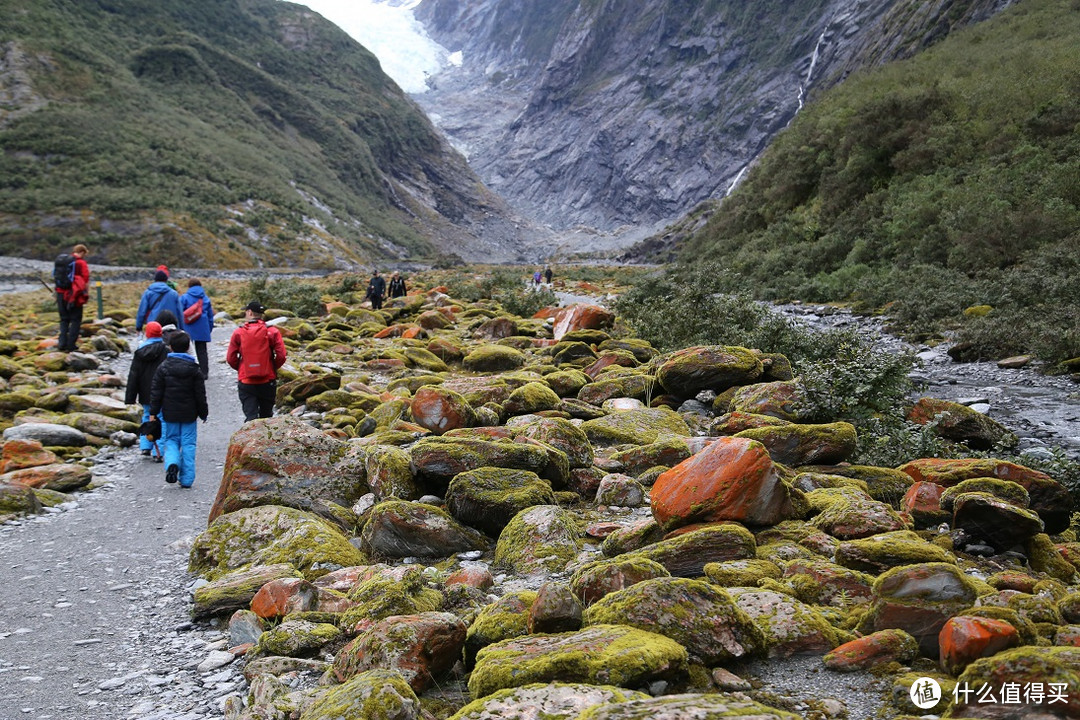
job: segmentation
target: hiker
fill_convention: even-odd
[[[214,327],[213,310],[210,298],[205,292],[199,279],[191,278],[188,282],[188,288],[185,294],[180,297],[180,302],[183,312],[183,324],[195,347],[195,353],[204,379],[208,378],[208,344],[211,339],[211,333]]]
[[[89,249],[83,244],[76,244],[70,254],[62,254],[56,259],[54,267],[54,280],[59,321],[58,350],[68,352],[76,350],[81,328],[84,306],[88,300],[89,268],[85,258]]]
[[[171,278],[171,274],[167,266],[163,264],[156,267],[155,272],[164,272],[166,277],[165,282],[169,287],[175,291],[178,291],[178,288],[176,284]]]
[[[550,285],[552,281],[553,273],[551,267],[547,266],[544,271],[545,282]]]
[[[542,279],[542,273],[540,269],[537,269],[533,276],[533,282],[535,287],[539,289]]]
[[[134,404],[137,400],[143,407],[142,423],[146,423],[150,418],[150,411],[152,392],[152,382],[157,369],[170,351],[162,338],[162,327],[158,322],[152,321],[146,324],[146,339],[134,353],[128,375],[125,396],[125,404]],[[139,445],[143,456],[151,456],[155,462],[161,463],[163,459],[159,445],[140,434]]]
[[[164,460],[166,467],[166,483],[179,483],[181,488],[191,488],[195,480],[197,432],[197,420],[207,421],[208,408],[204,381],[195,358],[188,354],[190,339],[186,332],[178,331],[171,339],[170,351],[154,375],[151,392],[150,420],[160,419],[162,423],[162,433]]]
[[[180,331],[178,327],[178,320],[174,313],[169,310],[163,310],[158,313],[156,321],[161,325],[162,331],[162,339],[166,346],[169,346],[172,336],[176,333]]]
[[[379,274],[379,270],[374,270],[367,289],[367,296],[371,301],[373,310],[381,309],[386,290],[385,280]]]
[[[407,291],[404,279],[400,276],[399,272],[395,271],[389,283],[389,296],[391,299],[405,296]]]
[[[263,319],[265,309],[258,301],[252,301],[245,307],[245,322],[232,333],[226,357],[229,366],[238,371],[238,394],[243,410],[246,422],[259,418],[272,418],[276,397],[276,370],[283,365],[286,359],[286,351],[279,329],[267,326]]]
[[[154,280],[143,293],[137,313],[135,327],[136,332],[140,332],[146,323],[158,319],[158,314],[165,309],[173,314],[174,322],[183,315],[178,293],[167,285],[168,275],[165,271],[157,270],[154,276]]]

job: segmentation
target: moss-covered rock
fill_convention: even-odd
[[[536,445],[514,442],[508,439],[496,439],[492,440],[463,437],[430,437],[421,439],[410,449],[413,467],[418,476],[437,482],[447,482],[460,473],[485,467],[497,467],[529,470],[544,477],[551,459],[547,450]]]
[[[365,460],[365,468],[369,487],[379,501],[394,497],[404,500],[415,500],[421,498],[421,493],[414,480],[411,465],[411,457],[408,452],[396,446],[378,444],[369,447]]]
[[[313,654],[326,645],[330,644],[340,636],[341,632],[335,625],[326,623],[316,623],[303,620],[287,619],[278,625],[262,633],[254,649],[254,654],[293,657],[305,657]]]
[[[503,406],[506,415],[518,415],[529,414],[557,408],[560,403],[560,397],[547,385],[541,382],[530,382],[514,390]]]
[[[847,460],[854,451],[857,443],[857,435],[854,426],[845,421],[823,424],[794,424],[767,426],[740,431],[736,436],[756,440],[766,446],[774,461],[793,466],[827,463],[837,463]]]
[[[576,720],[582,712],[595,706],[647,699],[648,695],[644,693],[611,686],[556,682],[552,683],[539,683],[501,690],[469,703],[452,716],[450,720],[526,720],[539,717],[545,720]]]
[[[420,568],[411,567],[406,569],[399,579],[385,575],[377,575],[357,583],[349,593],[348,598],[355,605],[343,614],[340,625],[351,631],[364,630],[386,617],[436,611],[442,606],[443,596],[440,592],[428,586]]]
[[[768,579],[779,580],[784,573],[777,564],[771,561],[752,558],[711,563],[706,564],[703,569],[705,575],[709,581],[722,587],[734,587],[739,586],[756,587],[761,580]]]
[[[310,579],[340,567],[367,564],[368,558],[334,527],[313,514],[290,508],[271,505],[242,509],[220,516],[195,539],[189,558],[189,572],[216,578],[231,570],[249,566],[285,563],[293,566]]]
[[[693,397],[703,390],[723,391],[732,386],[752,383],[763,374],[763,366],[756,354],[746,348],[730,346],[703,346],[688,348],[671,353],[657,368],[657,380],[666,392],[681,397]]]
[[[744,698],[726,694],[713,694],[685,693],[595,706],[578,716],[576,720],[678,720],[685,718],[719,719],[724,718],[754,720],[797,720],[798,715]]]
[[[194,619],[202,619],[224,613],[247,608],[257,593],[265,584],[274,580],[286,578],[300,578],[301,574],[291,565],[287,564],[270,565],[249,567],[224,574],[212,581],[195,589],[193,597],[192,615]]]
[[[646,580],[671,576],[665,567],[652,560],[627,555],[610,559],[603,559],[590,562],[576,570],[570,579],[570,589],[586,606],[591,605],[610,593],[617,591]]]
[[[981,659],[971,663],[957,679],[958,686],[977,691],[959,696],[948,714],[952,717],[1023,717],[1029,714],[1051,712],[1056,716],[1072,717],[1080,713],[1080,698],[1076,697],[1076,688],[1080,686],[1080,647],[1020,647],[1000,652],[991,657]],[[1021,697],[1021,703],[1005,702],[1000,690],[1007,684],[1030,688],[1036,683],[1046,691],[1041,702],[1028,702],[1029,698]],[[991,699],[980,699],[977,692],[984,684],[993,690]],[[1051,704],[1050,699],[1051,694],[1060,699]]]
[[[650,559],[664,566],[674,577],[698,577],[702,575],[706,564],[755,557],[756,543],[753,535],[744,527],[735,523],[700,526],[698,530],[687,528],[684,531],[630,553],[632,557]]]
[[[527,357],[520,351],[513,348],[497,345],[484,345],[474,349],[464,357],[463,362],[465,369],[475,372],[501,372],[515,369],[524,365]]]
[[[687,437],[692,434],[682,417],[669,409],[656,409],[650,408],[613,413],[600,418],[584,422],[581,427],[592,443],[603,445],[623,444],[646,445],[668,437]]]
[[[987,477],[966,479],[951,487],[946,488],[942,493],[940,499],[941,509],[951,513],[955,499],[959,494],[971,492],[981,492],[990,494],[1014,505],[1020,508],[1029,508],[1030,500],[1028,492],[1023,486],[1014,482]]]
[[[551,635],[538,635],[504,641],[487,647],[479,652],[468,685],[473,698],[483,697],[504,688],[521,686],[533,683],[558,681],[616,685],[622,687],[640,687],[654,680],[670,680],[684,676],[688,667],[687,651],[675,641],[657,634],[625,626],[595,625],[576,632]]]
[[[365,551],[378,558],[393,558],[420,557],[425,558],[446,557],[455,553],[487,549],[491,541],[480,532],[462,524],[441,508],[423,503],[402,501],[392,499],[378,503],[368,514],[366,522],[360,534],[360,545]]]
[[[730,403],[730,411],[748,414],[772,416],[784,420],[795,422],[802,420],[805,408],[809,407],[806,395],[806,390],[800,381],[783,381],[763,382],[740,388],[733,393]]]
[[[495,561],[523,575],[529,575],[562,571],[581,549],[580,530],[573,515],[553,505],[543,505],[526,508],[513,517],[500,534],[496,548]]]
[[[560,397],[576,397],[578,393],[592,379],[579,369],[565,369],[544,375],[543,381]]]
[[[724,590],[704,581],[670,577],[645,580],[609,594],[597,601],[584,612],[585,626],[600,624],[625,625],[661,634],[674,640],[687,649],[692,658],[709,666],[764,653],[765,639],[749,616],[739,609],[734,600]]]
[[[577,394],[577,398],[585,402],[596,405],[602,405],[605,401],[615,398],[632,398],[645,402],[658,393],[658,388],[654,376],[636,372],[612,377],[607,373],[601,374],[596,380],[582,387]]]
[[[488,467],[460,473],[449,484],[446,495],[447,510],[462,523],[479,529],[493,537],[497,537],[514,516],[526,508],[538,505],[556,505],[555,496],[549,483],[541,479],[531,471]]]
[[[340,720],[346,718],[360,720],[418,720],[421,716],[421,704],[412,689],[400,674],[391,670],[377,669],[357,674],[344,683],[326,690],[303,713],[304,720]]]
[[[646,470],[658,466],[673,467],[692,455],[685,440],[680,438],[668,438],[650,444],[615,452],[611,455],[611,459],[622,464],[626,474],[637,477]]]
[[[562,418],[545,418],[538,421],[531,423],[520,429],[520,435],[541,441],[566,453],[570,469],[591,467],[593,461],[594,451],[589,439],[579,427],[569,420]]]
[[[955,565],[956,559],[949,551],[924,540],[915,533],[908,530],[901,530],[877,535],[861,539],[842,542],[836,552],[836,560],[838,564],[856,570],[872,573],[880,573],[890,568],[919,563],[949,563]]]
[[[527,625],[531,608],[537,597],[537,592],[530,590],[511,590],[497,600],[482,609],[468,629],[464,651],[466,664],[471,667],[479,650],[491,644],[528,634]]]

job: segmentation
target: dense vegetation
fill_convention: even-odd
[[[1029,351],[1054,362],[1080,355],[1080,214],[1080,57],[1080,4],[1073,0],[1026,0],[992,20],[956,34],[917,57],[850,78],[806,108],[776,141],[743,183],[680,252],[684,264],[716,258],[724,267],[701,280],[709,291],[742,291],[760,298],[799,298],[812,301],[852,301],[866,309],[886,308],[904,328],[929,333],[958,329],[958,340],[973,342],[970,355],[994,358]]]
[[[17,2],[1,0],[0,55],[22,93],[20,101],[0,109],[0,253],[26,252],[29,241],[42,257],[79,235],[90,238],[95,254],[116,264],[165,260],[177,264],[251,267],[266,255],[283,264],[307,261],[332,265],[335,258],[376,258],[404,252],[428,253],[434,229],[465,214],[469,204],[484,203],[484,192],[459,157],[449,155],[428,121],[380,69],[376,58],[332,25],[301,7],[272,0],[118,0]],[[433,195],[427,208],[409,194]]]

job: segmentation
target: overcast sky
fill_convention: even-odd
[[[447,52],[427,36],[422,27],[414,18],[411,10],[420,0],[410,0],[401,7],[393,7],[377,0],[294,0],[300,4],[305,5],[337,25],[377,56],[384,71],[408,93],[418,93],[426,90],[425,78],[427,74],[436,72],[447,63]]]

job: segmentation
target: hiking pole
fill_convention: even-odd
[[[46,289],[51,293],[55,292],[54,287],[48,283],[42,278],[38,277],[39,280]]]

